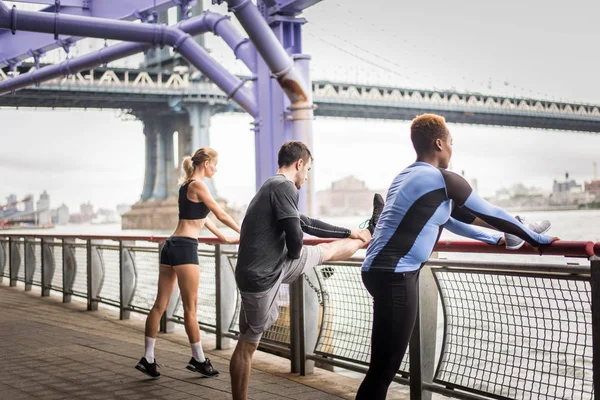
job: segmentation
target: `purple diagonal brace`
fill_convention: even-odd
[[[238,19],[259,53],[269,67],[274,76],[276,77],[285,93],[293,104],[304,103],[308,102],[310,96],[306,93],[309,89],[303,79],[294,66],[293,60],[287,53],[273,32],[270,28],[258,9],[250,0],[226,0],[231,11],[235,14]]]
[[[187,40],[192,36],[175,27],[168,27],[164,25],[153,25],[78,16],[66,16],[37,12],[19,11],[17,17],[7,9],[4,3],[0,1],[0,28],[8,29],[14,23],[17,30],[22,30],[46,33],[55,33],[79,36],[84,36],[144,43],[152,45],[164,44],[176,47],[178,52],[210,79],[252,116],[256,117],[258,113],[256,102],[254,96],[250,90],[240,84],[241,80],[229,72],[214,60],[199,44],[192,40]],[[120,58],[143,50],[139,43],[133,44],[121,44],[114,50],[108,52],[105,56]],[[81,69],[104,63],[99,53],[86,56],[79,64],[84,65]],[[48,76],[53,73],[74,67],[61,65],[48,72],[43,72]],[[94,60],[95,64],[89,65]],[[190,23],[191,19],[185,22]]]

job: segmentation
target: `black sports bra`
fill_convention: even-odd
[[[179,209],[179,220],[193,220],[202,219],[206,218],[210,211],[204,202],[196,202],[192,201],[187,198],[187,191],[189,184],[195,179],[192,179],[181,186],[179,190],[179,199],[178,203]]]

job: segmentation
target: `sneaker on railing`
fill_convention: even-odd
[[[137,369],[143,373],[147,375],[153,379],[159,379],[161,375],[157,370],[159,366],[156,362],[156,358],[153,363],[149,363],[144,356],[143,356],[135,367]]]
[[[371,235],[373,235],[376,225],[381,214],[383,210],[385,203],[382,197],[379,193],[375,193],[373,200],[373,209],[371,218],[360,225],[361,230],[366,228],[370,231]]]
[[[539,222],[526,223],[526,221],[518,216],[514,217],[522,223],[526,224],[529,229],[539,234],[544,234],[550,229],[551,225],[550,221],[546,220],[538,221]],[[521,248],[525,242],[525,241],[517,236],[510,234],[506,233],[504,234],[506,247],[509,250],[517,250]]]
[[[214,377],[219,375],[219,371],[215,370],[208,358],[202,363],[196,360],[192,357],[186,367],[188,370],[199,373],[206,377]]]

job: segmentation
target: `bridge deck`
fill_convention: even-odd
[[[0,286],[0,363],[3,367],[0,376],[0,398],[15,399],[170,399],[231,399],[228,366],[232,350],[208,350],[206,354],[220,372],[220,376],[212,379],[202,378],[184,369],[190,353],[186,335],[181,331],[159,335],[156,352],[162,376],[158,381],[149,380],[133,368],[143,351],[143,322],[142,318],[120,321],[115,311],[102,309],[96,312],[86,312],[84,303],[62,304],[61,297],[39,298],[39,287],[24,293],[22,286],[9,288],[6,279]],[[315,369],[315,375],[304,377],[281,371],[289,371],[289,361],[266,353],[257,352],[251,378],[250,399],[353,399],[360,380],[319,369]],[[204,349],[214,349],[214,340],[203,333]],[[394,390],[387,399],[408,399],[408,395]]]

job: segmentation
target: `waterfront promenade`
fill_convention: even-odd
[[[203,333],[204,350],[220,373],[219,377],[211,379],[203,378],[186,370],[185,366],[190,356],[190,350],[183,330],[158,335],[156,354],[162,376],[160,380],[149,380],[133,367],[143,353],[143,318],[119,321],[118,311],[102,308],[98,311],[87,312],[85,303],[76,301],[69,304],[62,303],[61,296],[39,297],[39,289],[24,293],[22,285],[10,288],[6,279],[0,285],[0,363],[2,370],[0,377],[0,400],[39,399],[55,400],[62,399],[213,399],[231,399],[228,366],[233,349],[216,351],[213,338]],[[289,373],[289,360],[257,351],[251,380],[250,398],[258,400],[283,399],[353,399],[360,380],[316,368],[314,375],[302,377]],[[406,392],[392,391],[387,399],[408,399]]]

